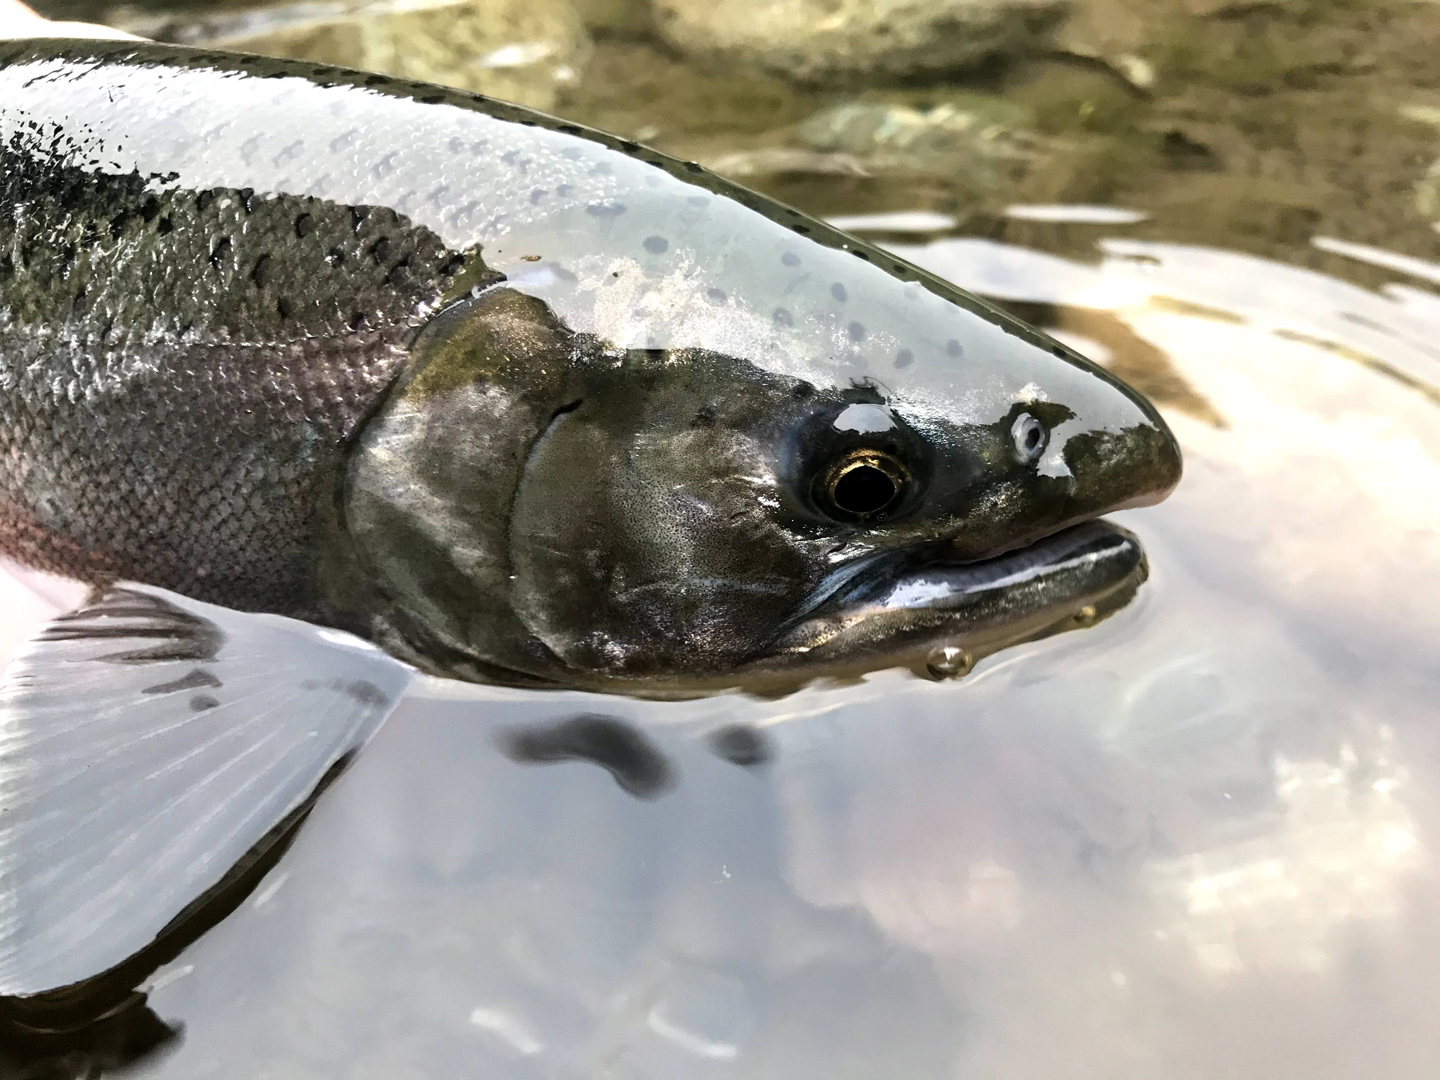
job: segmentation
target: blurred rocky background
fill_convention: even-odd
[[[1339,236],[1423,257],[1440,256],[1440,0],[303,0],[256,6],[252,0],[142,0],[142,6],[110,7],[106,0],[49,0],[36,5],[54,17],[97,19],[158,40],[207,45],[350,66],[457,86],[554,112],[695,160],[811,212],[827,215],[921,210],[920,226],[1088,252],[1096,227],[1008,212],[1014,204],[1104,204],[1136,210],[1127,234],[1220,244],[1356,276],[1364,269],[1309,244],[1314,235]]]

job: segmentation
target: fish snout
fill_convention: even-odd
[[[1068,518],[1075,520],[1133,507],[1152,505],[1165,499],[1181,480],[1183,463],[1179,444],[1165,420],[1148,400],[1124,384],[1114,382],[1101,407],[1077,417],[1079,422],[1057,450],[1073,479]]]

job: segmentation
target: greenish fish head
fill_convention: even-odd
[[[827,673],[925,661],[936,653],[970,657],[1095,617],[1127,599],[1146,571],[1135,537],[1093,518],[1108,511],[1160,501],[1180,479],[1181,458],[1174,438],[1149,401],[1064,347],[997,313],[981,312],[1004,352],[988,358],[967,327],[931,327],[930,337],[963,341],[947,370],[890,368],[881,379],[823,359],[801,372],[706,348],[636,349],[570,330],[542,300],[502,285],[455,305],[436,318],[417,343],[411,374],[363,434],[352,467],[346,512],[357,543],[399,613],[392,619],[426,665],[445,674],[504,678],[508,672],[568,685],[664,688],[799,682]]]

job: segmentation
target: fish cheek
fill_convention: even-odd
[[[595,413],[587,406],[559,418],[535,445],[512,513],[513,607],[534,634],[571,666],[618,678],[715,676],[754,656],[808,587],[805,560],[783,532],[761,511],[736,459],[745,440],[731,432],[680,430],[635,407],[627,424]]]
[[[513,671],[545,676],[554,660],[538,649],[510,611],[509,508],[524,467],[526,449],[570,390],[564,383],[574,349],[573,339],[538,301],[501,289],[449,309],[434,319],[417,343],[406,378],[361,432],[349,462],[344,509],[346,525],[365,570],[382,594],[377,614],[432,666],[445,667],[445,656],[458,655]]]

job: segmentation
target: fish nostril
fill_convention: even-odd
[[[1042,422],[1030,414],[1022,413],[1013,423],[1011,433],[1016,451],[1022,462],[1033,463],[1042,455],[1048,443],[1049,433]]]

